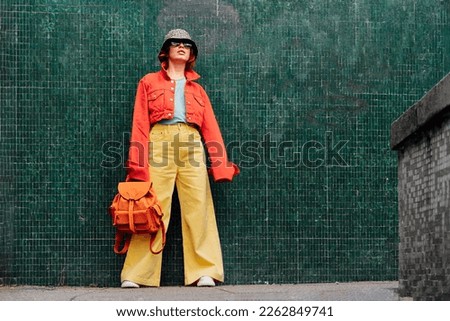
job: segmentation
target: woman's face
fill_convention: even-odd
[[[169,51],[169,61],[171,61],[181,63],[181,62],[185,63],[189,60],[191,52],[191,45],[188,43],[186,44],[182,42],[177,41],[173,41],[170,46]]]

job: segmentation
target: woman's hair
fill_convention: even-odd
[[[169,61],[170,42],[167,41],[162,47],[158,55],[158,58],[163,68],[165,69],[168,67]],[[193,70],[195,64],[196,58],[195,52],[194,51],[192,47],[190,50],[190,57],[186,64],[186,70]]]

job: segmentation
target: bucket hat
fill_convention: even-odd
[[[169,46],[169,42],[175,40],[180,40],[186,42],[191,43],[193,47],[192,46],[194,56],[197,57],[198,53],[198,50],[196,45],[187,31],[183,29],[172,29],[166,34],[164,38],[164,42],[162,46],[162,48]]]

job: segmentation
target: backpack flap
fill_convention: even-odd
[[[118,191],[122,197],[128,200],[137,200],[141,198],[146,195],[149,191],[151,187],[152,183],[150,182],[120,182],[118,185]]]

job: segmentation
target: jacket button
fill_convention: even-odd
[[[168,112],[168,116],[171,116],[173,114],[169,113]]]
[[[173,101],[173,98],[170,98],[170,101]]]

